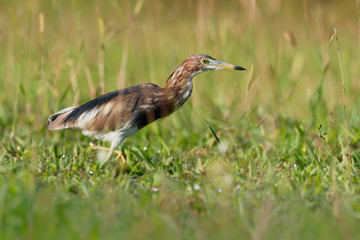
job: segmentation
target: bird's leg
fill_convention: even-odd
[[[96,141],[92,141],[89,143],[92,149],[97,150],[104,151],[108,151],[111,149],[103,146],[100,146],[95,144]]]
[[[95,150],[106,151],[108,151],[108,153],[106,157],[103,161],[104,163],[108,161],[111,156],[114,152],[118,154],[118,158],[121,158],[124,165],[125,163],[126,165],[126,158],[123,152],[119,150],[116,149],[120,144],[123,140],[123,138],[119,138],[114,140],[113,141],[110,148],[105,147],[103,146],[95,145],[93,141],[91,142],[90,143],[91,148]]]
[[[112,144],[111,145],[110,149],[105,159],[104,160],[105,163],[111,156],[113,152],[114,152],[118,154],[118,158],[121,158],[124,165],[126,165],[126,160],[125,156],[122,151],[118,150],[115,149],[120,145],[120,144],[123,140],[123,138],[121,138],[113,140]]]
[[[113,153],[117,153],[118,155],[117,159],[118,158],[121,158],[124,165],[125,163],[126,165],[126,159],[125,155],[122,151],[115,149],[117,146],[115,147],[111,146],[110,150],[109,148],[105,148],[109,150],[109,151],[106,157],[103,161],[104,163],[107,162]]]

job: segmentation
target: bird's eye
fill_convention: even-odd
[[[210,62],[206,59],[202,59],[201,62],[204,64],[206,64]]]

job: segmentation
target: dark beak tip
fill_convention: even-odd
[[[245,68],[238,66],[236,66],[235,65],[234,70],[247,70]]]

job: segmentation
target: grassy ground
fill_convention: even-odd
[[[0,239],[7,239],[240,239],[355,239],[360,237],[360,171],[359,83],[360,9],[359,1],[213,1],[39,1],[6,1],[0,1],[0,103]],[[245,67],[247,72],[225,71],[204,73],[196,77],[193,96],[181,109],[166,119],[147,127],[126,140],[121,147],[128,157],[126,167],[114,159],[102,170],[97,160],[102,155],[89,149],[90,139],[72,131],[52,132],[46,131],[46,122],[49,115],[65,107],[83,103],[105,92],[139,83],[152,82],[162,86],[168,76],[185,58],[195,53],[205,53],[221,60]],[[337,30],[341,67],[339,63],[336,40],[328,44],[335,26]],[[341,69],[345,85],[345,105],[343,95]],[[211,128],[219,139],[218,144]]]

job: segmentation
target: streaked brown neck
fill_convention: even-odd
[[[189,67],[187,62],[185,61],[168,77],[165,88],[170,89],[174,92],[175,96],[175,100],[174,98],[176,109],[178,109],[191,95],[193,87],[192,80],[193,77],[200,72],[196,69],[194,70],[193,68]]]
[[[183,64],[181,64],[168,78],[166,82],[166,88],[180,88],[184,86],[186,86],[187,83],[190,79],[190,74],[188,71],[184,70]]]

